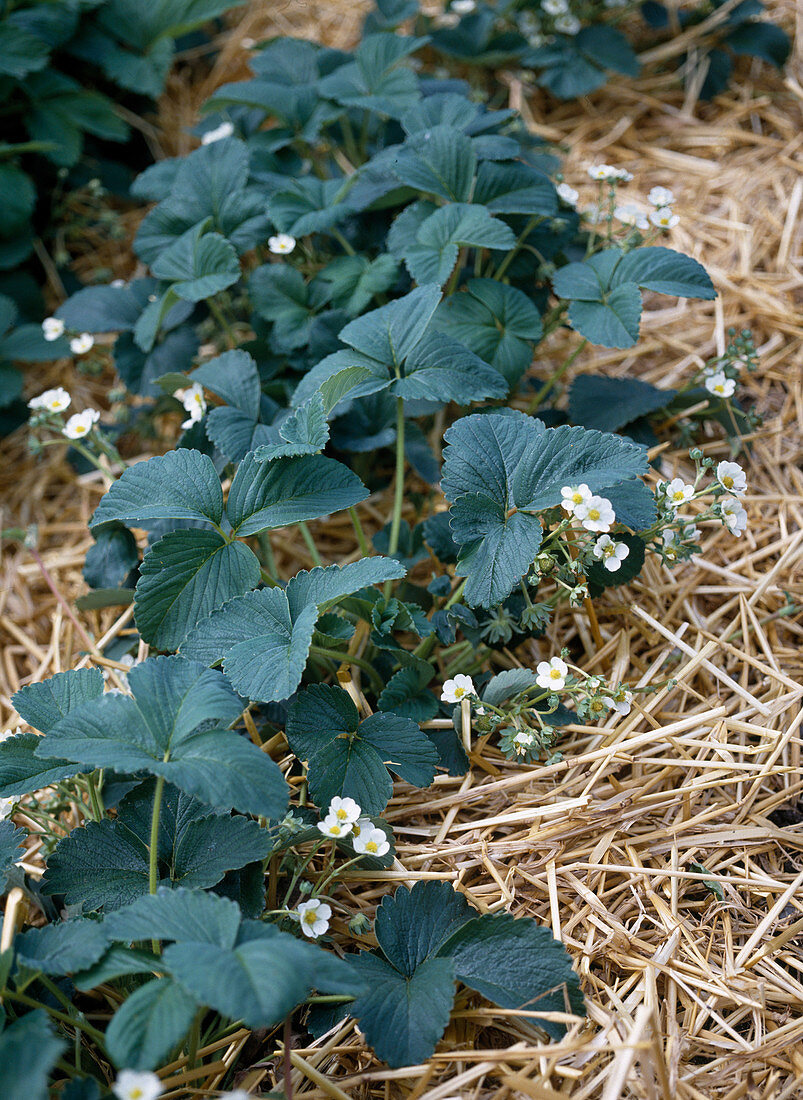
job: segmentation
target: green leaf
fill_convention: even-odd
[[[416,288],[408,294],[364,315],[349,323],[338,335],[341,340],[366,356],[386,365],[399,367],[422,339],[441,299],[441,288],[436,285],[425,285]]]
[[[24,229],[33,211],[36,200],[36,191],[30,176],[12,164],[1,164],[0,169],[0,235],[7,237],[12,236]],[[3,37],[8,32],[6,27]]]
[[[435,324],[439,329],[463,344],[502,374],[510,385],[515,384],[529,367],[533,357],[533,345],[542,338],[543,330],[540,314],[528,297],[521,291],[491,279],[474,279],[467,282],[465,292],[453,294],[442,302],[435,317]]]
[[[616,287],[626,283],[633,283],[642,288],[660,293],[682,297],[711,300],[716,297],[716,291],[710,278],[702,265],[692,258],[667,248],[654,246],[634,249],[621,259],[614,270],[610,285]]]
[[[435,331],[425,335],[407,359],[403,376],[391,384],[391,392],[407,400],[420,399],[444,402],[453,401],[461,405],[488,398],[500,398],[507,395],[508,387],[502,375],[459,343]]]
[[[607,487],[604,492],[613,505],[617,521],[636,531],[642,531],[652,526],[657,518],[657,507],[655,497],[651,489],[642,480],[626,480],[614,486]]]
[[[197,302],[213,296],[238,281],[240,277],[240,266],[234,246],[218,233],[206,233],[206,225],[202,223],[188,230],[163,252],[152,265],[152,272],[159,279],[171,283],[174,293],[184,300]]]
[[[66,328],[93,333],[133,331],[150,293],[156,291],[158,285],[155,280],[135,280],[130,286],[116,287],[105,285],[82,287],[56,310],[56,316],[65,322]],[[138,291],[145,283],[148,287],[143,299]]]
[[[444,882],[417,883],[412,889],[401,888],[391,897],[386,895],[377,909],[375,931],[378,943],[389,962],[404,975],[411,976],[420,964],[440,951],[441,947],[462,927],[476,917],[476,911],[468,903],[464,895],[454,890],[451,884]]]
[[[108,935],[100,923],[90,920],[73,920],[49,925],[39,928],[31,928],[16,938],[14,944],[18,962],[31,969],[45,974],[60,976],[92,966],[105,952],[108,942]]]
[[[625,283],[607,293],[604,302],[584,301],[571,301],[567,315],[573,328],[592,343],[605,347],[624,348],[633,346],[638,341],[642,301],[640,293],[636,284]]]
[[[214,393],[231,406],[256,421],[260,412],[261,386],[257,364],[251,355],[241,349],[235,349],[226,352],[204,363],[190,373],[189,380],[193,383],[199,383]]]
[[[484,160],[479,166],[472,201],[487,208],[491,213],[554,216],[558,211],[557,193],[554,186],[547,176],[526,164],[514,162],[496,163]]]
[[[657,387],[636,379],[626,378],[610,378],[600,375],[580,375],[573,381],[569,395],[569,416],[572,421],[587,428],[610,432],[614,432],[636,419],[666,407],[676,395],[676,391]]]
[[[130,993],[115,1013],[105,1035],[106,1050],[116,1067],[136,1070],[151,1070],[160,1066],[177,1044],[184,1038],[192,1023],[198,1007],[195,998],[168,976],[151,981]]]
[[[49,1093],[48,1082],[49,1073],[67,1044],[53,1032],[46,1012],[37,1010],[28,1013],[7,1026],[0,1035],[0,1081],[4,1100],[48,1100]]]
[[[332,307],[339,309],[344,309],[349,316],[356,316],[365,311],[374,296],[388,291],[393,285],[398,275],[398,263],[390,254],[381,254],[372,261],[361,255],[336,257],[319,274],[318,278],[329,285]]]
[[[494,706],[500,706],[522,692],[536,685],[536,675],[532,670],[525,668],[514,668],[502,672],[493,676],[482,692],[482,701]]]
[[[311,293],[300,270],[285,263],[271,263],[258,268],[251,274],[248,285],[254,309],[259,316],[274,323],[273,340],[282,350],[290,351],[307,344],[317,304],[311,297]]]
[[[102,499],[90,520],[91,529],[114,520],[131,525],[146,525],[153,520],[177,519],[206,520],[214,524],[220,524],[223,513],[223,497],[219,478],[211,458],[194,450],[180,449],[147,460],[127,468]]]
[[[269,463],[261,463],[252,452],[241,462],[229,491],[227,511],[234,533],[242,537],[270,529],[321,517],[357,504],[370,495],[357,476],[343,464],[320,455],[306,455],[299,457],[281,458]]]
[[[280,701],[291,696],[300,682],[306,662],[318,612],[314,605],[302,608],[297,614],[291,616],[286,593],[277,588],[265,589],[236,598],[204,620],[191,632],[181,647],[182,654],[210,665],[222,658],[224,671],[237,690],[248,698],[260,701]]]
[[[287,788],[276,765],[246,738],[224,728],[208,729],[210,722],[232,723],[240,714],[242,705],[221,674],[179,657],[154,658],[134,667],[128,675],[133,697],[108,695],[71,713],[56,726],[38,750],[39,755],[60,756],[97,767],[126,772],[144,771],[165,777],[168,781],[212,806],[272,817],[282,815],[287,800]]]
[[[107,912],[129,904],[149,892],[149,854],[151,821],[155,783],[151,781],[138,786],[119,804],[117,817],[77,829],[59,843],[49,859],[43,883],[45,894],[64,894],[69,905],[82,905],[87,911],[102,908]],[[209,814],[209,807],[169,786],[165,790],[161,809],[158,845],[158,880],[160,887],[206,889],[219,883],[227,872],[268,855],[267,834],[248,818]]]
[[[121,524],[114,522],[97,530],[94,545],[87,551],[83,571],[84,580],[92,589],[101,589],[116,588],[123,584],[139,563],[139,553],[136,540],[130,530]]]
[[[279,426],[279,434],[284,442],[267,444],[257,447],[254,454],[257,461],[269,461],[281,457],[292,457],[320,452],[329,440],[329,429],[323,396],[319,393],[315,393]]]
[[[785,65],[790,55],[791,45],[789,37],[780,27],[765,21],[754,21],[738,27],[724,38],[724,43],[737,54],[757,57],[774,65],[780,69]]]
[[[418,137],[413,144],[406,144],[394,159],[392,169],[395,175],[404,183],[422,192],[438,196],[451,202],[460,203],[469,201],[477,160],[471,138],[446,126],[436,126]]]
[[[143,560],[135,598],[135,620],[143,640],[162,650],[174,650],[199,621],[232,598],[255,588],[260,581],[260,564],[253,551],[240,542],[228,542],[214,530],[180,529],[169,533],[150,549]]]
[[[172,891],[160,888],[155,895],[145,895],[130,905],[106,917],[103,925],[112,939],[122,942],[161,940],[186,941],[197,944],[208,943],[227,948],[235,944],[241,924],[240,910],[233,901],[208,893],[183,889]]]
[[[543,530],[539,518],[518,512],[507,518],[504,506],[482,494],[465,494],[455,501],[451,509],[453,538],[461,547],[455,571],[456,575],[468,577],[463,597],[469,606],[491,607],[502,601],[529,569],[541,545]]]
[[[240,1019],[251,1028],[272,1027],[282,1020],[315,989],[323,993],[344,994],[362,986],[356,984],[352,970],[344,962],[318,947],[281,932],[271,925],[253,921],[243,923],[237,943],[230,948],[207,942],[190,942],[187,935],[165,949],[163,956],[165,966],[176,980],[201,1003],[234,1020]]]
[[[368,586],[401,579],[405,576],[406,570],[396,559],[375,556],[347,564],[313,568],[309,571],[301,571],[289,580],[286,590],[290,611],[294,617],[305,607],[312,604],[324,609],[343,597]]]
[[[269,217],[278,229],[299,238],[312,233],[324,232],[348,218],[354,211],[354,207],[347,201],[340,201],[344,190],[343,181],[338,179],[319,179],[313,176],[289,180],[270,196],[267,208]]]
[[[346,692],[339,688],[318,684],[301,693],[289,708],[286,735],[291,748],[299,758],[308,760],[310,793],[321,808],[328,806],[334,796],[351,797],[370,815],[383,812],[393,790],[388,769],[421,788],[432,784],[438,758],[435,748],[411,719],[385,713],[377,713],[360,722],[356,708]]]
[[[4,739],[0,744],[0,798],[13,798],[39,790],[77,774],[80,770],[78,766],[65,760],[52,760],[44,761],[35,755],[36,750],[42,742],[42,738],[33,733],[24,733]]]
[[[23,855],[19,847],[27,836],[23,829],[16,829],[11,820],[0,820],[0,891],[3,891],[6,874]]]
[[[159,970],[159,958],[151,953],[112,945],[93,966],[72,975],[73,984],[82,991],[87,991],[119,977],[136,974],[153,974]]]
[[[65,716],[82,704],[102,696],[104,687],[103,677],[100,668],[73,670],[59,673],[48,679],[23,687],[12,696],[11,702],[26,722],[43,733],[47,733]]]
[[[584,1002],[577,975],[572,968],[571,959],[564,946],[553,938],[551,932],[530,919],[516,919],[510,913],[484,915],[464,924],[440,948],[438,954],[453,961],[455,975],[459,981],[480,993],[493,1003],[503,1008],[570,1012],[585,1016]],[[553,1038],[560,1039],[566,1031],[565,1024],[539,1019],[538,1024]]]
[[[385,712],[391,712],[411,719],[417,723],[425,722],[435,717],[439,709],[437,700],[431,692],[426,690],[426,686],[434,676],[434,672],[424,673],[415,668],[400,668],[389,680],[377,700],[378,709]]]
[[[417,231],[415,240],[406,244],[401,254],[412,278],[420,284],[430,283],[443,285],[449,277],[457,261],[460,246],[497,249],[511,249],[516,241],[513,231],[503,222],[493,217],[485,207],[459,203],[453,203],[436,210],[423,221]]]
[[[351,1011],[360,1022],[360,1028],[378,1057],[394,1068],[422,1063],[433,1053],[448,1024],[455,994],[454,964],[448,958],[432,958],[421,964],[412,976],[406,976],[376,955],[363,952],[349,962],[357,976],[364,980],[370,991],[359,997],[351,1007]]]

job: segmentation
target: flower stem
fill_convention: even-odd
[[[160,812],[165,782],[164,776],[159,776],[156,782],[151,823],[149,857],[149,893],[154,896],[157,890],[158,874],[158,841]]]
[[[396,458],[394,503],[388,551],[389,556],[393,557],[396,553],[398,548],[404,498],[405,436],[404,405],[403,398],[397,396],[396,417]]]
[[[237,342],[231,325],[227,319],[220,305],[216,302],[214,298],[208,298],[207,304],[211,312],[225,332],[230,349],[237,347]]]
[[[530,415],[534,414],[558,382],[584,349],[588,343],[588,339],[584,339],[573,352],[572,352],[558,369],[554,372],[550,378],[541,388],[538,392],[528,408],[528,412]]]
[[[348,511],[359,545],[362,555],[366,558],[371,556],[371,549],[356,508],[353,505]]]
[[[320,646],[311,645],[310,652],[311,656],[346,664],[352,664],[366,672],[375,690],[380,693],[384,686],[382,679],[368,660],[349,653],[343,653]]]
[[[312,559],[314,566],[323,567],[323,562],[310,532],[305,522],[302,521],[297,524],[303,539]]]

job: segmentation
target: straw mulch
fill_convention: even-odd
[[[532,663],[568,645],[586,671],[642,685],[674,678],[678,684],[645,696],[623,721],[567,729],[560,746],[565,760],[546,766],[511,765],[480,741],[466,779],[440,778],[426,795],[400,784],[386,814],[398,837],[399,865],[367,882],[354,873],[338,898],[353,909],[370,907],[398,883],[425,878],[452,881],[481,911],[506,909],[545,922],[572,953],[587,996],[588,1021],[574,1023],[561,1043],[544,1043],[523,1013],[503,1012],[465,994],[437,1054],[425,1065],[390,1072],[376,1061],[351,1022],[315,1044],[301,1031],[295,1037],[293,1082],[298,1096],[421,1100],[535,1098],[787,1100],[803,1096],[803,782],[800,765],[803,568],[803,384],[803,233],[799,216],[803,192],[801,40],[785,75],[743,67],[739,82],[713,104],[691,108],[671,77],[647,74],[640,82],[615,82],[585,101],[558,106],[510,79],[510,96],[537,132],[567,148],[566,180],[589,191],[584,164],[602,159],[633,171],[632,196],[659,184],[673,188],[682,220],[670,243],[703,261],[721,292],[716,304],[647,300],[642,339],[634,352],[587,350],[575,368],[633,375],[671,387],[701,360],[723,349],[728,326],[752,328],[761,353],[760,372],[744,379],[743,394],[765,418],[746,452],[750,527],[738,542],[721,529],[706,531],[701,556],[671,572],[651,561],[638,581],[597,601],[597,623],[582,610],[563,609],[545,640],[504,655],[507,664]],[[88,659],[70,604],[84,589],[79,572],[89,540],[84,524],[104,488],[95,474],[78,480],[54,454],[38,465],[27,459],[22,434],[6,442],[2,476],[5,525],[38,523],[42,559],[59,597],[29,553],[6,543],[2,564],[0,700],[5,722],[18,723],[8,698],[17,687]],[[356,36],[363,4],[334,0],[280,4],[254,2],[233,25],[212,72],[202,85],[174,77],[156,128],[163,152],[186,152],[193,142],[180,131],[215,84],[243,75],[241,39],[271,33],[301,34],[344,46]],[[200,1095],[220,1082],[220,1068],[238,1064],[241,1087],[267,1090],[276,1082],[277,1035],[256,1043],[242,1030],[219,1052],[216,1072],[194,1079],[182,1061],[169,1068],[170,1096]],[[131,620],[108,611],[77,616],[97,647]],[[349,531],[333,522],[318,528],[326,561],[354,554]],[[310,563],[305,549],[288,538],[275,543],[284,576]],[[541,375],[562,362],[577,336],[556,337],[534,369]],[[688,458],[666,446],[661,455],[665,477],[689,472]],[[389,496],[367,503],[364,520],[374,530],[389,516]],[[76,377],[69,382],[80,401],[99,397],[98,383]],[[713,430],[703,448],[713,458],[729,457],[726,442]],[[782,0],[773,13],[793,30],[794,0]],[[64,370],[54,371],[32,386],[64,381]]]

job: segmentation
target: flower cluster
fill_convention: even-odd
[[[674,200],[674,195],[672,191],[663,187],[653,187],[648,194],[648,199],[654,208],[649,215],[649,221],[657,228],[664,230],[673,229],[679,222],[681,218],[672,211],[672,204]]]
[[[609,499],[592,493],[587,484],[582,483],[574,486],[566,486],[561,489],[562,500],[561,505],[564,510],[579,520],[585,530],[593,532],[609,532],[615,521],[615,512]]]
[[[747,479],[744,469],[735,461],[723,460],[715,464],[713,459],[704,458],[699,450],[691,450],[691,457],[696,462],[697,472],[693,483],[685,482],[680,476],[658,484],[656,494],[659,510],[660,543],[659,548],[664,560],[670,564],[687,558],[697,549],[696,542],[699,536],[698,521],[719,520],[730,533],[738,537],[747,529],[748,516],[740,498],[747,491]],[[679,513],[688,503],[712,496],[714,498],[703,511],[695,515],[695,523]],[[708,472],[715,474],[713,483],[703,484],[704,475]]]
[[[331,800],[326,816],[318,823],[317,828],[325,837],[337,840],[348,836],[355,851],[361,855],[384,856],[389,851],[390,846],[384,831],[376,827],[369,817],[363,815],[361,807],[353,799],[336,797]]]
[[[97,410],[90,408],[70,416],[66,423],[60,415],[70,407],[72,399],[70,395],[62,386],[47,391],[29,400],[28,406],[33,412],[32,422],[36,423],[47,422],[50,427],[59,430],[60,434],[70,440],[79,440],[90,434],[100,419],[100,414]]]
[[[54,317],[48,317],[42,323],[43,336],[46,341],[52,342],[58,339],[64,334],[66,329],[65,324],[61,319]],[[84,332],[71,337],[69,347],[74,356],[84,355],[94,347],[94,338],[91,334]]]

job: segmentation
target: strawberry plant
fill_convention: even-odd
[[[638,575],[650,553],[669,566],[695,552],[699,523],[744,531],[742,467],[691,451],[696,477],[656,482],[643,440],[644,418],[701,406],[685,392],[581,375],[569,391],[568,409],[548,402],[587,343],[630,348],[638,341],[643,293],[711,299],[716,291],[700,263],[661,244],[670,210],[640,226],[615,215],[622,170],[596,165],[601,214],[582,218],[556,174],[557,162],[510,111],[490,111],[458,80],[432,78],[409,63],[423,41],[376,30],[349,54],[283,38],[254,53],[255,78],[220,88],[205,107],[206,143],[187,157],[157,163],[137,180],[137,194],[153,203],[135,242],[146,273],[129,284],[83,288],[44,323],[42,339],[112,365],[131,395],[129,426],[180,416],[182,436],[168,452],[128,465],[115,446],[114,425],[58,387],[29,400],[35,446],[69,445],[111,481],[88,524],[95,541],[84,567],[96,606],[133,604],[133,629],[106,667],[74,669],[20,689],[12,701],[29,729],[0,741],[0,806],[7,817],[20,805],[41,834],[45,870],[39,882],[18,864],[22,831],[0,824],[0,873],[46,921],[2,942],[0,1050],[8,1095],[37,1099],[58,1085],[68,1097],[156,1098],[169,1084],[170,1064],[247,1028],[272,1030],[295,1016],[314,1035],[353,1015],[378,1057],[395,1067],[429,1058],[446,1030],[459,985],[505,1009],[527,1009],[552,1038],[584,1014],[584,999],[567,950],[530,918],[476,912],[451,883],[419,882],[381,900],[374,925],[343,901],[346,871],[402,870],[385,812],[397,780],[424,791],[440,772],[460,776],[489,739],[509,760],[555,759],[564,725],[628,712],[642,688],[584,673],[570,649],[512,668],[508,647],[541,637],[560,603],[585,606]],[[738,371],[755,357],[745,333],[699,375],[713,414],[731,412]],[[325,564],[311,525],[342,511],[353,528],[352,552]],[[578,334],[571,357],[548,377],[531,378],[539,344],[559,328]],[[277,568],[273,539],[283,529],[299,536],[313,566],[287,575]],[[387,524],[367,534],[363,503],[393,480]],[[87,1009],[99,997],[111,1008],[100,1017]]]

